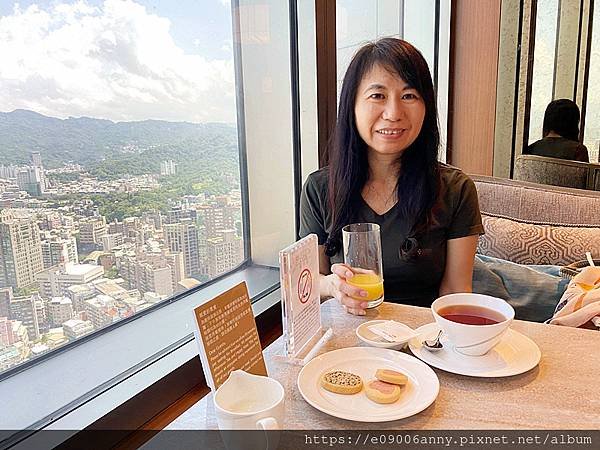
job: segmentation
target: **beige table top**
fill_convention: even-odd
[[[295,384],[301,367],[274,360],[272,355],[282,352],[283,341],[281,337],[264,351],[269,375],[282,383],[286,392],[286,412],[284,429],[526,429],[600,429],[600,390],[597,382],[600,369],[600,332],[521,321],[514,321],[512,328],[530,337],[540,348],[542,357],[538,366],[526,373],[512,377],[488,379],[456,375],[433,368],[440,379],[440,392],[435,402],[421,413],[406,419],[381,423],[354,422],[332,417],[315,409],[303,400]],[[366,345],[355,336],[355,328],[363,322],[375,319],[397,319],[414,328],[432,322],[433,318],[429,309],[386,303],[362,317],[346,314],[335,300],[322,303],[323,326],[333,328],[334,336],[322,349],[320,354],[338,348]],[[211,393],[193,405],[165,429],[217,429]]]

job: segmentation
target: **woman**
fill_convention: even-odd
[[[560,99],[550,102],[546,109],[543,124],[543,138],[528,146],[524,153],[541,156],[580,161],[585,162],[589,162],[589,156],[587,148],[579,142],[579,130],[580,112],[576,103],[568,99]]]
[[[430,72],[422,55],[409,43],[398,39],[386,38],[362,47],[353,58],[347,70],[342,87],[334,143],[330,150],[330,165],[310,175],[305,184],[301,200],[300,236],[316,233],[320,244],[321,297],[337,297],[351,314],[364,315],[367,304],[363,299],[367,293],[345,281],[353,275],[351,268],[343,264],[341,228],[347,224],[358,222],[378,223],[381,228],[383,265],[386,300],[424,306],[429,306],[436,296],[456,292],[470,292],[474,258],[478,237],[483,232],[474,183],[459,170],[438,162],[439,135],[435,97]]]

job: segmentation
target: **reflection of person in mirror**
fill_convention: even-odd
[[[543,124],[543,138],[531,144],[522,153],[527,154],[571,160],[589,162],[589,157],[587,148],[578,141],[579,137],[579,130],[580,112],[576,103],[568,99],[561,99],[550,102],[546,109]]]
[[[354,275],[350,267],[343,264],[342,227],[350,223],[367,222],[380,224],[381,231],[385,300],[428,307],[438,295],[471,291],[473,266],[478,237],[483,231],[475,186],[471,179],[458,169],[438,162],[439,134],[435,94],[429,68],[421,53],[407,42],[393,38],[385,38],[360,48],[350,63],[343,80],[334,140],[330,148],[328,165],[310,175],[303,188],[300,210],[300,235],[317,234],[320,246],[320,292],[322,298],[335,297],[353,314],[364,315],[368,293],[359,287],[350,285],[347,280]]]

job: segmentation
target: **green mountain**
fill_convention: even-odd
[[[0,165],[28,164],[31,151],[40,151],[45,168],[61,167],[66,163],[78,163],[100,178],[115,178],[128,174],[159,173],[161,161],[171,159],[178,163],[181,175],[194,173],[198,182],[207,178],[239,179],[237,131],[234,124],[207,123],[201,124],[152,120],[133,122],[115,122],[87,117],[62,119],[48,117],[29,110],[17,110],[7,113],[0,113]]]

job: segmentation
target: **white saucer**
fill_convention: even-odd
[[[398,324],[406,328],[407,338],[396,342],[390,342],[370,331],[368,327],[384,322],[388,320],[370,320],[372,321],[365,322],[356,328],[356,334],[360,340],[374,347],[394,349],[401,350],[406,344],[416,333],[416,332],[406,325],[402,323],[398,322]]]
[[[446,336],[442,335],[441,341],[444,347],[436,352],[431,352],[422,346],[422,340],[435,339],[440,329],[436,322],[422,326],[416,330],[421,335],[409,341],[409,348],[415,356],[432,366],[451,373],[476,377],[503,377],[517,375],[532,369],[539,363],[541,356],[540,348],[529,338],[518,332],[509,328],[500,342],[486,354],[481,356],[467,356],[456,351]]]
[[[350,347],[336,350],[317,356],[301,369],[297,382],[300,393],[308,403],[317,409],[332,416],[348,420],[363,422],[382,422],[402,419],[421,412],[434,402],[439,392],[439,381],[434,371],[427,365],[410,355],[388,349],[365,347]],[[368,399],[364,391],[351,395],[344,395],[330,392],[321,387],[320,382],[321,375],[325,372],[336,370],[348,371],[360,376],[365,384],[375,378],[375,371],[381,368],[385,368],[400,371],[408,376],[408,384],[402,388],[402,394],[399,400],[390,404],[378,404]]]

